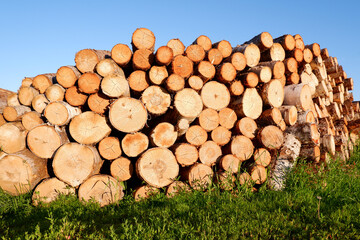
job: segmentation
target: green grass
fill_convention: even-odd
[[[237,189],[237,193],[223,192],[215,187],[206,192],[185,193],[170,199],[161,194],[140,202],[136,202],[129,196],[117,204],[101,208],[94,203],[81,204],[75,196],[61,196],[59,200],[49,205],[36,207],[32,206],[30,195],[26,195],[15,197],[0,193],[0,238],[5,239],[360,239],[360,149],[358,148],[350,160],[345,164],[340,161],[335,161],[327,166],[321,166],[316,169],[305,163],[299,163],[288,179],[286,190],[281,192],[271,191],[263,187],[254,193],[244,188]]]

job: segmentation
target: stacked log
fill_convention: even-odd
[[[258,187],[268,181],[273,188],[281,189],[288,170],[292,168],[298,157],[305,157],[316,163],[328,160],[330,155],[348,159],[354,143],[350,131],[358,127],[360,121],[359,103],[353,102],[353,80],[347,76],[335,57],[330,57],[327,50],[316,43],[305,45],[301,35],[284,35],[274,39],[269,33],[263,32],[243,44],[232,47],[228,41],[224,40],[214,43],[207,37],[201,34],[188,48],[178,39],[173,39],[155,51],[155,36],[149,29],[139,28],[132,34],[132,48],[122,43],[115,45],[110,51],[85,49],[75,54],[75,66],[61,66],[56,73],[38,75],[33,78],[25,78],[17,94],[9,96],[1,119],[0,138],[3,154],[0,159],[0,188],[14,195],[34,190],[33,197],[34,203],[53,200],[58,193],[77,193],[80,199],[86,201],[93,199],[103,206],[120,200],[124,195],[122,182],[127,181],[137,199],[145,198],[165,189],[168,196],[191,189],[204,190],[212,183],[217,183],[223,190],[232,190],[235,183],[247,185],[251,183]]]

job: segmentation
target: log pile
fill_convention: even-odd
[[[0,160],[0,188],[13,195],[22,194],[33,190],[34,204],[52,201],[60,193],[76,193],[81,200],[95,199],[102,206],[118,201],[124,196],[124,180],[132,188],[135,199],[145,198],[165,189],[169,197],[182,190],[205,189],[213,182],[225,190],[233,189],[236,178],[240,184],[254,183],[256,188],[267,181],[274,189],[282,189],[285,174],[291,168],[298,157],[305,157],[315,163],[327,161],[332,157],[348,158],[353,148],[350,131],[358,127],[360,120],[359,102],[353,102],[353,81],[346,73],[335,57],[330,56],[327,50],[316,43],[306,45],[300,35],[284,35],[274,39],[268,32],[263,32],[241,45],[233,46],[226,40],[213,43],[208,37],[201,35],[187,48],[179,39],[173,39],[155,51],[155,36],[149,29],[139,28],[132,35],[132,48],[125,44],[117,44],[110,51],[87,49],[77,52],[75,56],[75,66],[61,66],[56,73],[42,74],[23,80],[17,94],[10,95],[1,117],[0,142],[2,153]]]

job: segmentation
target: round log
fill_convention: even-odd
[[[266,83],[270,81],[272,76],[272,71],[270,67],[266,66],[256,66],[251,68],[250,67],[249,71],[256,74],[258,77],[258,81],[262,83]]]
[[[49,177],[47,170],[47,160],[39,158],[30,152],[31,151],[25,149],[25,150],[12,154],[6,154],[2,153],[0,159],[0,189],[1,189],[10,194],[16,196],[26,193],[30,191],[43,179]]]
[[[65,94],[65,90],[61,85],[57,84],[53,84],[46,89],[45,94],[46,98],[51,102],[58,101],[63,101],[64,99]]]
[[[96,64],[100,61],[110,56],[111,55],[109,51],[102,50],[84,49],[76,53],[75,57],[75,61],[77,69],[82,73],[90,72],[94,72],[95,70]]]
[[[66,183],[73,187],[76,187],[83,183],[85,180],[94,175],[99,173],[103,162],[100,157],[97,150],[94,147],[73,142],[62,145],[56,152],[53,159],[52,166],[55,176]]]
[[[205,143],[207,139],[208,136],[207,133],[201,126],[197,125],[192,125],[194,126],[189,127],[185,134],[185,139],[186,137],[187,142],[195,146],[199,146]]]
[[[206,53],[206,57],[209,62],[214,65],[218,65],[222,62],[223,58],[223,56],[220,50],[216,49],[217,48],[213,48],[211,49]]]
[[[150,49],[148,50],[154,51],[155,42],[155,38],[154,33],[150,30],[146,28],[138,28],[133,32],[132,39],[132,44],[134,49]]]
[[[170,106],[171,102],[171,98],[169,94],[162,88],[158,86],[149,86],[142,94],[141,101],[145,106],[147,110],[150,114],[159,115],[161,115],[165,113]]]
[[[66,102],[72,106],[74,106],[76,107],[84,105],[86,103],[88,96],[80,91],[77,86],[73,86],[73,87],[68,88],[65,93],[65,98]]]
[[[216,110],[209,108],[205,108],[200,114],[198,119],[199,121],[199,125],[208,132],[213,130],[217,127],[218,127],[220,119],[219,116],[218,112]]]
[[[48,178],[43,180],[40,184],[36,186],[32,195],[32,201],[35,206],[39,205],[41,203],[49,203],[55,201],[59,196],[60,195],[68,195],[72,194],[75,195],[75,188],[72,187],[56,178],[57,177],[51,177],[53,178]]]
[[[257,45],[261,51],[263,51],[267,49],[272,47],[273,43],[273,39],[271,35],[267,32],[263,32],[254,37],[250,40],[244,43],[252,43]]]
[[[228,129],[222,126],[218,126],[218,127],[214,129],[211,133],[211,139],[220,146],[223,146],[230,142],[231,138],[231,131]]]
[[[236,77],[236,69],[233,64],[230,63],[230,62],[226,62],[217,67],[216,74],[217,74],[217,78],[221,81],[227,83],[225,82],[230,82],[234,80]]]
[[[15,122],[13,123],[6,123],[1,126],[0,127],[0,141],[1,151],[11,154],[25,149],[26,145],[26,137],[27,133],[28,133],[20,122]]]
[[[235,155],[231,154],[226,154],[228,155],[225,155],[220,159],[219,164],[220,168],[224,170],[225,171],[233,173],[238,173],[241,162]]]
[[[53,84],[54,81],[55,83],[55,74],[51,73],[52,74],[44,74],[38,75],[33,79],[32,86],[42,94],[43,93],[45,93],[46,89]]]
[[[104,94],[100,92],[98,92],[89,96],[87,102],[90,109],[92,111],[99,114],[103,114],[107,111],[110,104],[110,98]]]
[[[220,40],[222,41],[217,42],[212,45],[212,47],[218,49],[221,53],[223,58],[226,58],[230,56],[232,52],[232,47],[229,41],[224,40]]]
[[[258,128],[258,127],[255,121],[251,118],[247,117],[244,117],[242,118],[236,122],[235,126],[235,130],[236,132],[245,136],[249,138],[250,139],[254,139],[255,137],[255,133]]]
[[[155,55],[155,59],[157,64],[166,66],[169,65],[172,60],[174,56],[172,48],[171,48],[167,46],[162,46],[158,48]]]
[[[214,173],[210,166],[200,163],[196,163],[190,167],[184,173],[185,177],[188,181],[190,186],[195,189],[198,190],[205,190],[212,182],[213,177]]]
[[[210,50],[212,46],[212,42],[211,42],[210,38],[204,35],[202,35],[198,37],[193,43],[193,44],[197,44],[201,46],[205,51],[209,51]]]
[[[128,78],[128,82],[129,86],[133,91],[137,92],[141,92],[145,90],[145,89],[149,87],[149,81],[148,76],[145,71],[137,70],[135,71],[133,71]]]
[[[167,90],[170,92],[175,93],[181,90],[185,87],[185,82],[184,78],[176,74],[171,74],[165,81],[165,85]],[[191,88],[190,80],[189,78],[189,84]],[[201,82],[202,84],[202,81]],[[195,85],[196,87],[196,84]]]
[[[286,105],[294,105],[298,108],[304,111],[311,109],[313,102],[312,100],[310,87],[306,84],[292,84],[294,85],[289,85],[284,87],[284,99],[283,104]]]
[[[11,106],[6,106],[3,110],[3,118],[9,122],[20,121],[25,113],[31,112],[31,108],[28,107],[23,105],[18,105],[20,106],[9,107]]]
[[[255,165],[251,170],[251,180],[255,182],[257,184],[261,184],[265,182],[267,178],[267,172],[265,167],[260,165]]]
[[[178,55],[182,55],[184,53],[185,49],[185,47],[183,43],[178,39],[172,39],[168,41],[167,46],[170,47],[173,51],[173,55],[174,57]]]
[[[44,111],[44,115],[48,122],[54,125],[63,126],[63,125],[67,125],[70,121],[71,119],[80,114],[81,114],[81,110],[79,108],[73,107],[66,103],[66,102],[61,101],[59,102],[52,102],[46,106],[45,110]]]
[[[80,91],[84,93],[91,94],[98,92],[100,88],[100,84],[102,79],[98,74],[90,72],[85,72],[87,73],[82,74],[78,80],[78,87]]]
[[[165,148],[160,148],[156,147],[148,150],[142,154],[139,158],[136,163],[136,169],[138,176],[151,186],[161,188],[166,186],[173,182],[179,173],[179,166],[177,162],[173,153],[169,150]]]
[[[239,96],[243,93],[245,89],[242,83],[240,82],[242,81],[235,80],[230,83],[230,85],[229,90],[231,95],[234,96]]]
[[[116,137],[106,137],[100,141],[98,145],[98,150],[101,157],[107,160],[113,160],[120,157],[122,153],[119,139]]]
[[[265,147],[269,149],[278,149],[283,145],[284,139],[283,133],[278,127],[271,125],[269,125],[259,130],[257,136],[258,141]]]
[[[124,67],[130,62],[132,56],[132,52],[130,48],[127,45],[123,44],[117,44],[112,48],[111,53],[111,57],[119,66]]]
[[[245,87],[249,88],[253,88],[257,86],[259,81],[259,79],[258,75],[252,72],[247,72],[245,73],[241,73],[237,75],[237,79],[239,79]]]
[[[197,72],[198,74],[205,82],[210,80],[214,78],[216,73],[216,70],[214,66],[208,61],[201,61],[197,66]]]
[[[111,75],[119,75],[125,77],[124,72],[115,61],[109,58],[108,59],[104,59],[100,61],[99,62],[96,66],[96,71],[100,76],[105,77]]]
[[[205,52],[202,46],[195,44],[188,46],[185,51],[185,55],[192,61],[195,63],[199,63],[201,61],[205,58]]]
[[[135,132],[137,133],[132,133],[126,134],[124,138],[122,139],[121,144],[123,152],[129,157],[136,157],[138,156],[146,150],[147,150],[149,145],[149,141],[148,136],[140,132]]]
[[[292,51],[295,47],[295,40],[293,36],[288,34],[286,35],[284,35],[275,39],[274,40],[275,43],[280,43],[284,49],[284,50],[288,51]]]
[[[245,56],[244,54],[239,52],[236,52],[231,55],[231,56],[224,60],[228,62],[229,62],[234,66],[237,71],[241,71],[244,70],[247,65],[247,61]]]
[[[25,113],[22,118],[22,123],[25,129],[30,131],[30,130],[39,125],[43,124],[45,122],[41,119],[41,115],[38,112],[32,111],[31,112]]]
[[[178,134],[175,130],[175,127],[171,124],[167,122],[162,122],[155,126],[152,130],[150,134],[149,138],[151,142],[154,146],[168,148],[172,146],[175,142],[177,140]]]
[[[197,160],[199,156],[199,155],[198,151],[196,147],[190,144],[186,143],[181,143],[174,146],[174,152],[173,150],[176,159],[179,165],[183,167],[193,165]]]
[[[102,92],[109,97],[113,98],[126,97],[130,97],[130,90],[129,83],[126,79],[125,76],[117,74],[112,74],[114,75],[109,75],[103,78],[101,85]]]
[[[156,85],[161,85],[165,81],[168,76],[168,74],[167,70],[165,66],[152,66],[149,72],[149,78],[150,82]]]
[[[289,106],[283,105],[285,106],[280,106],[279,109],[286,124],[290,126],[294,125],[297,121],[298,115],[296,107],[292,105],[287,105]]]
[[[175,181],[172,183],[167,187],[166,194],[167,197],[172,197],[180,193],[186,192],[190,192],[190,187],[186,183],[179,181]]]
[[[23,105],[27,106],[31,106],[31,105],[33,98],[39,94],[39,90],[38,92],[35,88],[28,86],[30,87],[20,87],[20,89],[18,91],[18,101]]]
[[[237,116],[234,110],[230,108],[225,108],[219,111],[219,121],[220,125],[228,129],[232,129],[234,126],[237,120]]]
[[[141,70],[146,71],[151,68],[152,64],[153,64],[154,58],[153,52],[147,49],[139,49],[134,52],[132,60],[132,65],[135,71],[136,70]]]
[[[259,47],[254,44],[242,44],[244,45],[239,45],[234,48],[233,51],[234,52],[239,52],[243,53],[246,59],[246,63],[248,67],[253,67],[257,65],[259,63],[260,59],[260,51]]]
[[[71,121],[69,125],[69,131],[73,139],[79,143],[84,144],[96,144],[111,133],[111,129],[107,122],[105,117],[99,115],[99,114],[89,111],[80,114],[74,117]]]
[[[271,155],[269,151],[264,148],[259,148],[254,151],[254,160],[256,165],[260,165],[266,167],[270,164],[271,160]]]
[[[160,189],[156,188],[146,185],[145,185],[138,188],[134,191],[134,197],[135,201],[140,201],[146,199],[155,195],[159,193],[160,193]]]
[[[110,106],[109,115],[109,119],[113,127],[122,132],[128,133],[133,132],[139,131],[145,126],[147,119],[147,112],[141,101],[133,98],[126,97],[122,97],[117,100]]]
[[[219,158],[222,154],[222,151],[220,146],[218,145],[213,141],[207,141],[199,147],[199,158],[200,162],[206,165],[211,166],[215,165],[219,160]]]
[[[123,198],[124,194],[122,185],[114,178],[108,175],[96,175],[91,177],[81,184],[79,188],[78,195],[80,200],[84,201],[88,201],[92,200],[100,204],[101,207],[118,202]]]
[[[46,98],[44,94],[40,94],[33,98],[32,103],[32,108],[37,112],[41,114],[42,114],[45,108],[49,102],[47,98]]]
[[[252,88],[246,88],[243,94],[236,100],[231,103],[231,108],[237,113],[239,117],[245,117],[243,116],[249,117],[253,119],[257,119],[261,114],[262,113],[263,103],[262,99],[257,90],[258,89]]]
[[[173,60],[171,64],[171,68],[172,72],[173,73],[177,74],[184,78],[188,78],[193,72],[193,63],[188,57],[180,55],[177,55],[177,56],[173,58]]]
[[[180,115],[186,118],[196,118],[200,114],[203,109],[203,103],[201,98],[198,93],[194,90],[189,88],[184,88],[184,89],[176,93],[175,97],[174,98],[174,106]]]
[[[57,70],[56,77],[57,82],[63,87],[65,88],[69,88],[73,86],[74,86],[81,74],[77,68],[73,66],[62,66]]]
[[[241,135],[236,135],[238,136],[233,137],[230,143],[230,150],[231,154],[235,155],[240,161],[244,161],[250,159],[253,154],[254,148],[254,146],[252,142],[249,138],[246,137]]]
[[[203,102],[206,107],[211,108],[215,110],[220,110],[228,106],[230,102],[230,94],[226,86],[225,85],[215,81],[211,81],[206,83],[203,87],[201,91],[201,98]]]
[[[274,43],[269,49],[264,51],[261,55],[261,60],[262,62],[269,61],[283,61],[285,58],[285,51],[281,44],[279,43]]]
[[[40,125],[30,130],[27,136],[27,145],[29,149],[33,153],[37,156],[41,158],[52,158],[56,150],[61,146],[69,141],[66,133],[64,129],[61,129],[46,125]]]
[[[196,91],[198,91],[202,89],[203,85],[204,84],[202,79],[199,76],[193,75],[188,79],[188,83],[190,87]]]
[[[121,182],[129,180],[132,177],[133,173],[133,166],[130,160],[126,158],[122,157],[116,159],[111,163],[110,168],[111,175],[119,181]]]

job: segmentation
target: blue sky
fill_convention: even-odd
[[[156,48],[166,44],[171,38],[179,38],[186,45],[192,43],[198,36],[203,34],[209,36],[213,42],[226,39],[234,46],[244,42],[263,31],[268,31],[274,38],[286,34],[300,34],[307,45],[316,42],[323,48],[328,48],[330,55],[337,57],[339,62],[350,77],[354,78],[354,100],[360,100],[360,69],[359,65],[360,49],[359,45],[360,33],[359,1],[241,1],[105,1],[67,1],[35,1],[0,1],[0,30],[1,34],[0,43],[0,87],[14,91],[18,89],[24,76],[32,77],[39,74],[56,72],[59,67],[66,65],[74,65],[74,56],[77,51],[86,48],[109,50],[117,43],[130,44],[132,32],[138,27],[146,27],[153,31],[156,37]]]

